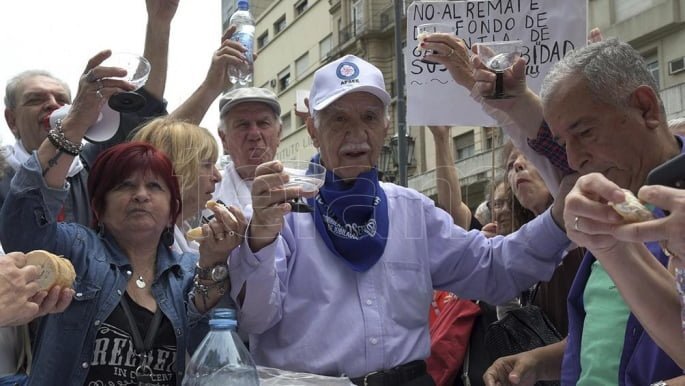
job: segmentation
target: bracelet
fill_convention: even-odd
[[[66,138],[62,129],[62,120],[58,119],[54,128],[51,129],[48,134],[48,138],[52,145],[56,147],[57,149],[62,151],[73,156],[78,156],[82,149],[82,144],[77,144],[73,142]]]
[[[198,291],[201,296],[205,310],[207,310],[207,300],[209,297],[209,291],[217,287],[219,295],[223,296],[227,290],[227,286],[222,285],[228,281],[226,280],[222,281],[213,283],[209,285],[206,285],[199,282],[199,278],[197,274],[196,274],[193,281],[194,285],[194,291],[197,295]]]

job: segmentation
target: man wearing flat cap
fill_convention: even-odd
[[[231,162],[227,164],[223,172],[223,179],[217,186],[213,197],[227,204],[239,206],[246,216],[251,215],[251,195],[250,191],[256,167],[262,163],[273,160],[277,148],[280,142],[282,123],[280,116],[281,109],[275,93],[267,89],[252,87],[235,89],[224,95],[220,101],[220,112],[222,123],[219,129],[219,134],[225,152],[230,156]]]
[[[559,206],[544,213],[509,236],[488,239],[478,231],[468,232],[454,224],[449,214],[437,208],[429,198],[413,190],[378,180],[376,165],[389,127],[388,107],[391,102],[381,71],[371,64],[355,56],[348,55],[324,66],[316,72],[310,93],[308,130],[319,153],[313,159],[327,168],[325,182],[316,195],[307,199],[314,208],[312,213],[292,213],[288,200],[306,195],[297,187],[283,187],[287,177],[279,160],[258,165],[252,187],[253,215],[244,244],[231,254],[231,297],[235,300],[244,289],[244,297],[237,301],[240,328],[249,334],[251,351],[258,364],[283,369],[335,376],[347,376],[357,385],[434,385],[426,371],[424,359],[430,355],[428,311],[434,289],[446,290],[468,299],[482,299],[494,305],[508,300],[538,281],[549,279],[569,242],[559,224],[563,219]]]

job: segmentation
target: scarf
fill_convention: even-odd
[[[26,162],[30,158],[31,154],[26,150],[20,140],[17,140],[13,146],[5,146],[2,150],[3,155],[12,169],[18,171],[22,164]],[[72,177],[78,174],[83,169],[83,165],[79,157],[75,157],[68,172],[68,177]]]
[[[222,177],[224,178],[217,186],[213,196],[214,199],[220,199],[228,205],[235,205],[240,207],[246,218],[251,217],[252,213],[251,181],[243,180],[237,172],[232,161],[225,166]]]
[[[378,180],[377,169],[373,169],[358,176],[352,185],[346,183],[335,175],[332,171],[327,170],[324,184],[314,198],[308,199],[308,203],[315,208],[312,214],[317,231],[330,251],[335,255],[341,258],[356,272],[364,272],[371,268],[382,256],[387,241],[389,224],[387,201],[385,194]],[[320,164],[320,157],[317,153],[311,161]]]

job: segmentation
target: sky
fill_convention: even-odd
[[[147,15],[145,0],[120,0],[114,1],[92,0],[23,0],[22,1],[0,1],[0,93],[4,101],[6,82],[19,72],[30,69],[45,69],[69,84],[73,95],[88,60],[98,52],[104,49],[123,52],[143,53]],[[165,97],[168,102],[168,110],[172,111],[195,90],[207,73],[213,52],[219,47],[221,35],[221,0],[181,0],[172,24],[169,59]],[[218,104],[216,100],[201,124],[215,134],[218,121]],[[14,143],[14,138],[2,116],[0,127],[2,144]]]

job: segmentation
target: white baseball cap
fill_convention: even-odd
[[[391,97],[385,89],[385,84],[382,72],[377,67],[354,55],[347,55],[322,67],[315,72],[314,78],[309,97],[310,112],[320,111],[341,97],[352,92],[367,92],[379,98],[385,106],[390,105]]]

